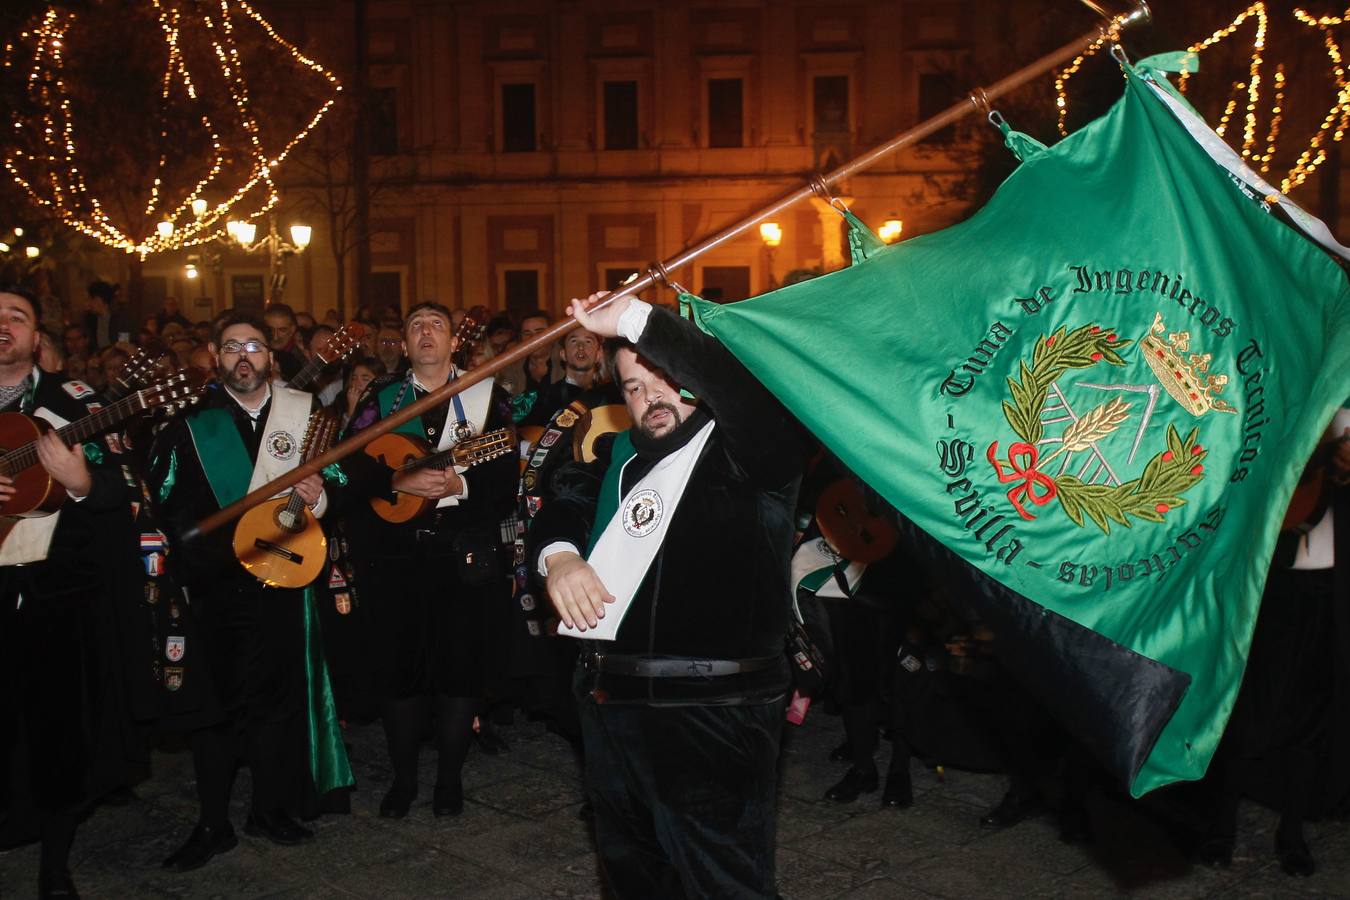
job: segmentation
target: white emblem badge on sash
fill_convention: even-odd
[[[296,449],[296,442],[292,435],[286,431],[278,430],[268,435],[266,439],[266,447],[269,454],[280,460],[287,460],[294,456]]]
[[[177,662],[181,660],[185,653],[185,636],[170,636],[166,638],[165,655],[170,662]]]
[[[623,527],[628,534],[634,537],[644,537],[652,532],[659,524],[663,511],[661,496],[654,489],[646,489],[637,492],[626,501],[623,514]]]

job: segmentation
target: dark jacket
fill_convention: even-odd
[[[796,497],[806,449],[799,427],[778,403],[721,345],[669,311],[654,308],[636,350],[697,397],[717,423],[689,481],[662,544],[614,640],[596,649],[612,654],[687,656],[711,659],[783,658],[790,613],[789,566]],[[585,549],[594,531],[608,524],[594,521],[599,491],[614,442],[597,443],[597,461],[567,465],[553,478],[553,492],[532,524],[530,539],[531,571],[537,571],[539,549],[563,539]],[[786,662],[767,670],[712,678],[609,678],[605,689],[611,698],[680,702],[766,701],[783,693],[788,683]],[[621,487],[625,494],[656,462],[638,455],[628,466]]]

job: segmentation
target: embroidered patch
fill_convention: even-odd
[[[280,460],[288,460],[296,454],[296,441],[290,433],[283,430],[277,430],[268,435],[265,444],[269,454]]]
[[[556,425],[562,428],[568,428],[573,426],[578,421],[579,415],[569,408],[564,410],[555,420]]]
[[[519,602],[522,610],[528,612],[536,610],[536,602],[534,597],[530,593],[520,594]]]
[[[167,637],[165,647],[165,658],[172,662],[177,662],[181,660],[185,654],[185,637],[172,635]]]
[[[63,389],[71,396],[76,399],[81,399],[95,394],[94,389],[86,383],[82,381],[72,379],[62,383]]]
[[[638,492],[625,503],[623,514],[623,528],[632,537],[644,537],[652,533],[658,525],[663,515],[663,504],[660,496],[656,490],[649,488]]]
[[[165,667],[163,671],[164,685],[165,689],[172,692],[180,689],[183,683],[184,671],[183,667]]]
[[[554,428],[550,428],[544,433],[540,439],[540,446],[545,448],[553,446],[562,435],[561,431]]]
[[[352,607],[350,593],[346,592],[334,593],[334,599],[336,611],[341,615],[346,615],[350,614]]]
[[[538,470],[534,468],[528,468],[524,474],[522,480],[523,491],[527,493],[533,493],[537,486]]]

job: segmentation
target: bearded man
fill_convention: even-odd
[[[200,809],[198,824],[185,844],[163,863],[173,872],[194,869],[238,844],[227,810],[235,769],[242,757],[252,769],[252,801],[244,831],[282,845],[298,844],[313,835],[293,818],[313,797],[307,763],[305,590],[265,586],[244,569],[233,552],[232,528],[224,528],[185,544],[182,536],[204,517],[300,463],[300,446],[310,414],[319,407],[312,395],[273,383],[273,353],[268,346],[268,325],[250,313],[232,312],[219,319],[211,345],[219,385],[188,415],[176,418],[158,435],[152,448],[148,484],[172,551],[168,557],[169,574],[182,586],[189,600],[188,626],[166,651],[166,665],[175,666],[174,689],[201,691],[200,711],[190,736]],[[318,517],[324,514],[328,503],[320,474],[299,481],[293,489]]]
[[[626,339],[611,346],[616,379],[636,427],[595,443],[596,461],[562,468],[531,529],[532,558],[567,633],[584,639],[577,679],[588,791],[595,813],[597,844],[605,876],[615,897],[775,897],[775,770],[789,677],[784,645],[790,617],[789,561],[804,443],[792,419],[726,350],[673,313],[630,298],[592,313],[587,302],[573,301],[569,311],[590,333]]]

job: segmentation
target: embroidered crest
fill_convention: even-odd
[[[172,692],[178,690],[182,687],[184,675],[184,671],[183,667],[164,667],[163,672],[164,685],[165,689]]]
[[[545,448],[553,446],[561,436],[562,432],[558,429],[554,428],[550,428],[540,437],[540,446]]]
[[[985,455],[1001,483],[1011,485],[1006,495],[1022,519],[1036,519],[1031,507],[1044,506],[1057,499],[1065,514],[1081,528],[1088,517],[1108,535],[1112,522],[1130,528],[1133,519],[1161,523],[1168,512],[1188,502],[1181,495],[1205,478],[1203,462],[1208,452],[1200,442],[1198,425],[1183,438],[1173,424],[1166,425],[1165,448],[1156,452],[1139,471],[1131,469],[1162,395],[1170,396],[1192,416],[1200,418],[1210,411],[1234,413],[1234,409],[1216,396],[1228,381],[1227,376],[1207,374],[1211,356],[1191,354],[1187,360],[1180,355],[1189,349],[1189,334],[1171,334],[1164,343],[1159,337],[1164,331],[1160,312],[1138,348],[1151,378],[1144,384],[1081,381],[1069,386],[1063,377],[1072,371],[1092,369],[1102,363],[1121,368],[1128,363],[1122,354],[1135,342],[1120,339],[1112,329],[1091,323],[1070,331],[1064,326],[1037,341],[1031,361],[1021,360],[1018,378],[1008,378],[1011,399],[1002,402],[1005,418],[1020,439],[1008,447],[1006,460],[999,458],[999,441],[990,444]],[[1094,392],[1086,404],[1069,390]],[[1101,392],[1117,395],[1099,403]]]
[[[180,635],[172,635],[167,637],[165,647],[165,658],[172,662],[177,662],[181,660],[185,654],[185,637]]]
[[[522,483],[523,491],[530,493],[534,491],[537,487],[538,471],[536,468],[528,468],[525,472],[522,478]]]
[[[652,533],[660,522],[663,512],[663,505],[660,495],[653,489],[648,488],[638,492],[626,502],[623,511],[623,528],[632,537],[644,537]]]
[[[334,594],[334,599],[336,611],[341,615],[349,615],[352,609],[351,597],[349,592],[339,592]]]
[[[278,460],[288,460],[296,454],[296,440],[290,433],[283,430],[271,432],[266,438],[265,445],[268,453]]]
[[[577,413],[568,408],[558,415],[555,421],[556,425],[562,428],[570,428],[577,422],[579,417]]]
[[[541,636],[541,630],[539,622],[530,619],[526,624],[528,633],[533,637],[537,637]]]
[[[81,399],[95,394],[94,389],[86,383],[82,381],[73,379],[62,383],[62,388],[71,396],[76,399]]]

